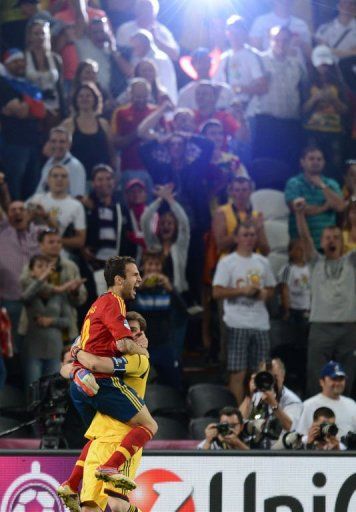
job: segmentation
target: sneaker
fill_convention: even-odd
[[[119,472],[114,468],[99,466],[95,472],[95,477],[99,480],[110,483],[116,488],[121,488],[130,491],[134,490],[136,488],[136,484],[133,480]]]
[[[57,489],[57,494],[61,499],[65,506],[72,512],[81,512],[80,502],[79,498],[79,494],[71,489],[67,483],[62,483]]]

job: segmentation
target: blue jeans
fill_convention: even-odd
[[[26,199],[31,196],[35,192],[40,176],[40,154],[39,147],[35,146],[25,146],[9,144],[4,141],[2,152],[3,165],[10,194],[13,200]]]
[[[25,388],[27,390],[30,384],[38,380],[42,377],[54,374],[59,372],[60,366],[60,361],[56,359],[47,359],[35,358],[27,357],[24,362],[24,366]]]

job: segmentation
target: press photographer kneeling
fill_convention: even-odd
[[[302,403],[298,396],[290,390],[284,385],[285,375],[285,368],[283,362],[277,358],[270,363],[264,363],[260,365],[260,370],[257,374],[253,374],[250,379],[247,394],[240,407],[241,412],[245,421],[244,434],[249,443],[251,448],[267,449],[272,448],[275,441],[280,437],[281,433],[292,430],[298,421],[302,411]]]
[[[198,449],[213,450],[233,449],[238,450],[248,450],[249,448],[240,438],[243,428],[243,419],[240,411],[236,408],[228,406],[220,410],[219,415],[219,423],[212,423],[207,426],[205,430],[205,438],[197,447]]]
[[[329,407],[321,407],[316,409],[313,415],[313,422],[308,431],[307,436],[303,436],[303,443],[306,449],[317,450],[344,450],[347,448],[338,440],[337,435],[339,430],[336,424],[336,420],[334,412]]]

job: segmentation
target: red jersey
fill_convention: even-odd
[[[81,348],[87,352],[100,356],[104,356],[111,357],[121,355],[116,346],[116,341],[123,338],[128,337],[132,338],[132,333],[126,318],[126,307],[123,299],[112,292],[107,292],[99,297],[92,305],[86,315],[81,332]],[[108,375],[100,374],[103,378]]]

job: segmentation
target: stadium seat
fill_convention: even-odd
[[[149,384],[146,389],[145,401],[148,408],[152,415],[167,416],[179,419],[186,419],[187,413],[185,402],[180,393],[172,387],[158,384]]]
[[[268,259],[271,266],[273,272],[275,276],[277,276],[280,270],[284,265],[288,263],[288,255],[272,251],[268,256]]]
[[[165,416],[155,416],[155,420],[157,421],[158,425],[158,433],[154,436],[154,440],[173,440],[188,439],[188,430],[186,426],[181,422],[176,419],[164,417]]]
[[[191,439],[202,440],[204,439],[205,435],[205,430],[207,426],[211,423],[218,423],[218,420],[219,421],[217,417],[205,417],[201,418],[196,418],[191,420],[189,426],[189,430]]]
[[[276,220],[266,220],[264,224],[266,234],[269,244],[271,251],[280,253],[287,254],[288,250],[289,239],[288,228],[288,223],[284,221]]]
[[[256,189],[264,189],[268,188],[283,191],[287,181],[291,176],[291,171],[288,165],[282,161],[270,158],[257,158],[252,161],[249,169],[250,175],[256,185]]]
[[[276,190],[266,189],[263,189],[255,191],[251,194],[251,201],[253,209],[263,213],[265,221],[270,220],[281,220],[288,221],[289,211],[288,207],[285,200],[284,193],[280,191]]]
[[[189,409],[190,409],[192,418],[198,418],[210,416],[219,416],[219,410],[225,406],[237,406],[235,397],[227,388],[221,385],[207,384],[197,384],[189,388],[187,400]]]

